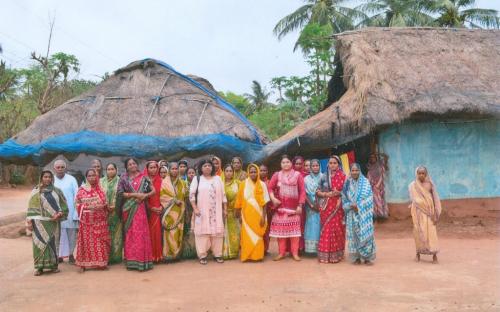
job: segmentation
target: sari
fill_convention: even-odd
[[[124,198],[123,193],[149,193],[151,190],[151,183],[149,179],[142,174],[138,174],[133,180],[126,173],[121,176],[118,185],[116,206],[122,211],[122,218],[124,221],[124,257],[126,266],[128,270],[135,269],[141,271],[152,269],[153,265],[152,248],[148,222],[145,201],[139,203],[133,198]]]
[[[373,195],[369,181],[361,173],[356,181],[350,176],[345,183],[342,193],[342,202],[343,208],[346,214],[346,224],[348,245],[350,261],[354,262],[358,260],[371,261],[375,259],[376,255],[376,247],[374,239],[373,212]],[[358,212],[354,211],[351,206],[352,203],[356,203],[358,208]]]
[[[193,230],[193,207],[186,193],[185,207],[184,226],[183,230],[182,253],[182,259],[193,259],[197,258],[197,255],[195,243],[195,236]],[[191,182],[187,180],[187,191],[189,192]]]
[[[272,203],[271,201],[266,204],[266,208],[267,217],[266,215],[267,224],[266,231],[264,235],[265,254],[266,253],[267,253],[269,248],[270,242],[270,235],[269,237],[270,232],[270,228],[271,222],[274,212],[272,208]],[[266,178],[267,179],[261,179],[261,181],[265,184],[267,189],[269,189],[269,184],[270,180]]]
[[[223,178],[227,203],[227,216],[224,221],[225,224],[224,229],[223,252],[223,258],[227,260],[228,259],[233,259],[238,257],[240,244],[240,222],[236,215],[235,204],[238,193],[240,183],[242,183],[237,179],[233,179],[229,182],[226,182]]]
[[[341,195],[323,199],[326,200],[326,204],[320,212],[321,228],[320,237],[318,247],[318,261],[325,263],[336,263],[343,259],[345,246],[345,235],[344,212],[342,205]],[[329,192],[335,190],[342,191],[346,177],[344,173],[340,168],[334,172],[329,171],[320,179],[320,188],[322,192]]]
[[[164,209],[164,211],[161,217],[163,243],[163,256],[165,260],[175,260],[179,258],[181,254],[185,221],[185,213],[186,207],[185,202],[188,190],[186,182],[179,177],[178,177],[172,182],[170,175],[164,178],[161,185],[160,198],[161,204]],[[181,205],[176,204],[176,200],[181,201]]]
[[[257,181],[255,182],[248,178],[241,183],[234,207],[241,210],[242,225],[241,228],[241,253],[240,257],[241,261],[253,260],[256,261],[263,259],[265,249],[263,237],[266,231],[267,226],[267,219],[264,214],[264,207],[270,200],[266,184],[260,180],[259,169],[257,165],[249,165],[249,169],[252,166],[257,169]],[[260,222],[263,217],[266,219],[266,221],[262,227]]]
[[[367,168],[367,177],[370,182],[372,188],[374,204],[374,216],[377,218],[387,218],[389,213],[387,204],[385,200],[385,187],[384,183],[385,167],[383,160],[378,160],[373,164],[368,163]]]
[[[306,218],[304,230],[304,236],[305,252],[307,253],[316,254],[317,252],[318,243],[320,236],[320,232],[321,228],[320,223],[320,213],[314,209],[306,202],[305,208],[306,214]],[[315,174],[311,172],[308,176],[306,176],[304,181],[305,185],[305,189],[306,195],[310,203],[314,204],[316,201],[316,192],[319,188],[319,184],[322,176],[322,173]]]
[[[58,249],[60,241],[60,222],[66,219],[68,212],[67,203],[62,191],[52,185],[41,190],[36,186],[31,193],[28,206],[27,219],[33,226],[32,234],[34,268],[37,270],[58,270]],[[50,220],[54,215],[62,211],[64,216],[57,221]]]
[[[122,222],[120,217],[119,212],[116,208],[116,200],[117,188],[119,179],[118,175],[109,181],[107,177],[101,178],[100,182],[102,190],[105,192],[107,203],[109,207],[115,207],[111,211],[108,216],[108,225],[110,236],[111,244],[110,249],[109,260],[109,264],[121,263],[123,255],[123,229]]]
[[[427,190],[417,178],[409,185],[409,191],[411,202],[410,206],[413,224],[413,232],[416,248],[416,252],[420,254],[425,254],[436,255],[439,251],[438,236],[437,238],[436,224],[439,220],[442,209],[440,199],[435,186],[431,179],[428,176],[425,181],[431,184],[431,191]]]
[[[160,195],[160,191],[162,183],[162,180],[158,172],[153,178],[148,176],[147,168],[149,163],[154,162],[149,160],[146,164],[146,168],[144,169],[143,174],[145,177],[149,178],[155,190],[155,194],[146,200],[147,206],[147,210],[149,230],[151,238],[152,252],[153,258],[153,262],[158,263],[163,259],[162,246],[162,234],[161,213],[155,212],[150,208],[161,208]]]
[[[109,258],[110,246],[110,238],[108,226],[108,215],[106,195],[97,183],[96,187],[91,187],[88,183],[79,188],[76,198],[76,207],[79,215],[80,225],[77,236],[76,255],[76,260],[75,264],[80,267],[87,268],[102,268],[107,266]]]
[[[220,177],[223,177],[222,162],[222,160],[218,157],[217,156],[213,156],[212,158],[212,162],[214,158],[215,159],[218,160],[219,164],[219,167],[215,174],[216,175]]]

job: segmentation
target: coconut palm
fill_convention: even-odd
[[[333,33],[339,33],[347,30],[351,30],[355,28],[356,21],[363,19],[366,17],[363,13],[358,10],[340,5],[347,0],[306,0],[307,4],[300,7],[292,13],[286,16],[279,21],[274,28],[274,33],[280,39],[292,32],[297,30],[301,30],[307,25],[315,23],[321,26],[323,25],[330,24],[333,31]],[[297,43],[294,49],[298,47]]]
[[[435,22],[433,17],[429,15],[426,8],[429,1],[421,0],[370,0],[356,7],[356,9],[370,16],[362,21],[360,25],[369,26],[394,27],[421,26],[434,26]]]
[[[253,82],[252,80],[252,94],[247,94],[249,93],[244,94],[244,95],[253,105],[256,111],[260,111],[263,108],[269,105],[269,101],[268,101],[271,94],[271,93],[266,90],[259,82],[254,80]]]
[[[474,28],[479,28],[483,27],[490,28],[499,28],[499,24],[498,11],[491,9],[474,8],[475,4],[475,0],[435,0],[429,2],[428,9],[435,14],[439,14],[439,16],[436,20],[439,26],[448,27],[466,27],[467,24]]]

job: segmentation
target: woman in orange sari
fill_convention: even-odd
[[[433,255],[433,263],[438,263],[437,255],[439,248],[436,228],[441,212],[441,202],[434,183],[428,174],[426,167],[418,166],[415,173],[416,178],[409,186],[409,191],[411,202],[410,208],[414,227],[413,231],[416,247],[416,260],[420,262],[420,254]]]
[[[264,258],[264,251],[265,247],[263,237],[265,234],[267,226],[266,209],[266,205],[270,200],[266,184],[260,180],[259,167],[254,164],[250,164],[247,169],[248,178],[241,182],[235,205],[235,209],[241,210],[241,218],[242,222],[241,231],[241,247],[240,258],[242,262],[249,260],[259,261]]]
[[[150,179],[155,193],[147,199],[148,221],[150,232],[152,247],[153,262],[157,263],[161,262],[163,258],[162,241],[162,232],[161,217],[163,210],[160,200],[160,192],[162,180],[159,174],[159,167],[157,161],[148,161],[142,174]]]

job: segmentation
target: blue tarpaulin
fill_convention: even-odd
[[[164,137],[133,134],[124,134],[116,135],[91,131],[82,131],[49,138],[37,144],[20,144],[11,139],[0,145],[0,159],[21,162],[31,162],[42,164],[54,156],[60,154],[77,154],[82,153],[101,156],[129,156],[143,159],[148,158],[157,158],[167,155],[174,155],[179,158],[185,156],[196,157],[209,154],[226,155],[239,155],[243,157],[245,162],[251,162],[262,157],[264,145],[244,141],[232,136],[221,134],[215,134],[169,138]]]

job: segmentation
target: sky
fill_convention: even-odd
[[[277,21],[302,5],[304,0],[255,0],[251,1],[233,0],[144,0],[140,1],[120,0],[85,0],[1,0],[0,21],[0,42],[4,51],[0,57],[12,67],[24,67],[30,65],[30,52],[46,54],[50,20],[55,16],[55,24],[50,53],[63,52],[75,55],[81,62],[80,78],[97,80],[106,72],[111,72],[134,61],[145,58],[154,58],[164,61],[183,73],[206,77],[218,91],[231,91],[241,94],[250,92],[251,81],[256,80],[266,86],[274,76],[306,75],[309,70],[300,51],[293,52],[293,46],[298,35],[294,33],[279,41],[272,31]],[[476,0],[477,7],[492,8],[500,11],[500,0]],[[348,6],[360,1],[350,0]]]

